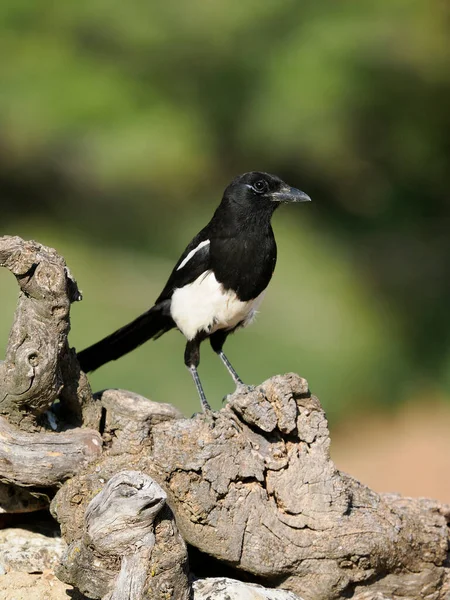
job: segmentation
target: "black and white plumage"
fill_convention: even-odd
[[[127,325],[77,355],[82,371],[89,372],[129,352],[151,338],[155,339],[173,328],[178,328],[186,338],[185,363],[193,376],[204,410],[209,408],[197,371],[200,359],[200,343],[208,338],[213,349],[224,363],[237,385],[243,384],[222,350],[228,335],[251,322],[262,300],[275,268],[277,253],[276,243],[271,225],[272,214],[281,202],[299,202],[311,200],[305,193],[289,186],[276,176],[260,172],[252,172],[236,177],[226,189],[221,202],[210,221],[189,244],[175,266],[163,290],[152,308]]]

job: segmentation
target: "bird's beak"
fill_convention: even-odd
[[[311,201],[311,198],[307,194],[300,190],[291,187],[287,185],[276,192],[272,193],[272,200],[277,202],[290,203],[290,202],[295,203],[300,202]]]

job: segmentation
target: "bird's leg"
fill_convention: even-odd
[[[201,339],[195,338],[187,342],[184,356],[185,364],[189,370],[193,378],[200,400],[202,408],[204,412],[212,410],[206,399],[205,393],[198,374],[197,368],[200,361],[200,347]]]
[[[228,334],[229,333],[224,331],[220,330],[210,336],[210,343],[212,348],[218,355],[227,369],[236,385],[236,386],[240,386],[244,385],[243,382],[237,373],[224,353],[222,349]]]
[[[244,385],[243,382],[235,370],[226,356],[223,351],[219,351],[218,354],[223,363],[226,367],[228,371],[233,379],[236,385],[236,386],[243,385]]]
[[[205,393],[202,386],[198,373],[197,369],[194,365],[190,365],[192,366],[188,367],[190,372],[192,376],[198,392],[203,411],[205,412],[212,409],[206,399]]]

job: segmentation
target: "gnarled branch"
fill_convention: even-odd
[[[66,553],[66,559],[57,573],[62,580],[70,583],[76,578],[78,589],[92,597],[107,600],[139,600],[150,597],[155,599],[168,597],[174,600],[188,600],[190,593],[187,569],[187,551],[185,543],[179,533],[169,509],[165,508],[166,495],[159,485],[149,477],[133,471],[124,471],[112,477],[101,491],[90,502],[84,514],[82,536],[71,543]]]
[[[186,598],[187,573],[185,539],[196,575],[221,575],[215,589],[233,590],[234,583],[222,585],[224,574],[291,591],[306,600],[376,599],[442,600],[450,593],[448,507],[429,500],[375,493],[337,469],[329,457],[330,439],[325,415],[317,398],[310,394],[307,381],[294,374],[273,377],[254,389],[240,387],[221,411],[184,418],[171,405],[159,405],[127,391],[107,390],[94,396],[67,342],[70,303],[80,297],[75,282],[57,252],[36,243],[8,237],[0,239],[0,262],[15,274],[21,290],[5,361],[0,369],[0,480],[19,487],[17,497],[25,501],[24,486],[41,498],[44,489],[51,493],[62,484],[51,505],[70,548],[60,569],[61,577],[97,597],[120,600],[151,591],[155,599],[170,592],[174,598]],[[208,585],[194,584],[194,595],[200,599]],[[122,492],[134,489],[131,500]],[[157,504],[161,509],[156,516],[152,510]],[[169,507],[162,507],[165,493]],[[251,589],[255,599],[261,590]]]
[[[95,468],[75,477],[57,493],[54,509],[69,542],[82,536],[86,500],[74,505],[73,498],[87,498],[115,473],[130,467],[150,476],[164,488],[184,539],[203,553],[207,571],[198,570],[197,575],[213,574],[212,565],[222,564],[246,574],[245,578],[290,590],[307,600],[331,600],[371,592],[400,599],[437,599],[448,579],[448,508],[428,500],[376,494],[350,477],[338,471],[329,456],[330,438],[324,413],[317,399],[309,394],[307,382],[295,374],[272,377],[254,390],[239,390],[222,410],[211,415],[196,415],[190,419],[174,419],[154,424],[139,451],[127,452],[124,446],[116,455],[113,438],[110,453],[99,460]]]
[[[52,249],[32,241],[27,242],[18,237],[0,237],[0,265],[9,269],[15,276],[20,288],[20,293],[14,321],[9,338],[5,360],[0,365],[0,413],[7,416],[10,423],[20,424],[22,429],[36,430],[40,416],[49,409],[64,388],[62,365],[68,358],[69,352],[67,337],[70,328],[69,315],[70,303],[81,298],[75,281],[62,258]],[[81,407],[74,401],[67,408],[73,411],[80,425]]]
[[[83,423],[83,408],[92,402],[92,395],[86,377],[80,371],[74,352],[69,349],[67,338],[70,326],[69,315],[70,303],[81,298],[75,281],[62,258],[54,250],[33,241],[25,241],[18,237],[0,237],[0,265],[9,269],[15,276],[20,288],[19,299],[7,346],[5,361],[0,362],[0,429],[0,480],[9,483],[9,491],[17,485],[15,497],[19,500],[14,505],[9,501],[2,504],[3,511],[21,511],[25,508],[23,500],[29,493],[33,499],[33,485],[40,500],[27,502],[27,509],[43,507],[44,497],[42,488],[56,488],[102,452],[102,440],[98,431],[73,427]],[[57,398],[59,402],[56,412],[49,412]],[[28,492],[20,486],[31,486]]]

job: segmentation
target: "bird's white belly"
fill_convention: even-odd
[[[222,284],[218,282],[212,272],[207,272],[198,277],[195,281],[181,288],[176,289],[172,296],[170,313],[178,328],[185,336],[189,340],[193,339],[200,331],[211,333],[219,329],[232,329],[240,323],[244,326],[249,325],[263,298],[265,290],[256,298],[246,302],[240,301],[232,290],[224,290]]]

